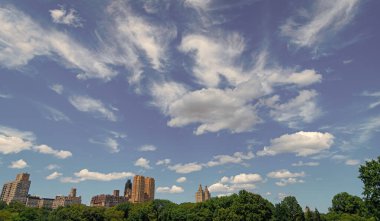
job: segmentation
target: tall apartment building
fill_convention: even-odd
[[[132,196],[132,183],[130,179],[128,179],[125,185],[124,192],[124,196],[130,199]]]
[[[133,180],[132,191],[132,196],[130,201],[133,203],[138,203],[147,201],[154,200],[155,181],[154,178],[148,177],[145,178],[144,176],[136,175]]]
[[[155,185],[155,181],[154,178],[148,177],[146,177],[145,180],[145,184],[144,191],[145,201],[150,201],[154,200]]]
[[[97,207],[112,207],[117,205],[128,201],[128,198],[124,196],[119,196],[119,190],[114,190],[112,195],[104,194],[99,195],[92,197],[90,204],[90,206]]]
[[[26,173],[19,173],[21,174],[17,174],[16,179],[15,181],[9,182],[5,184],[4,185],[1,194],[0,199],[8,204],[11,202],[16,201],[26,204],[27,199],[31,181],[29,180],[30,174]]]
[[[55,209],[61,206],[63,206],[63,207],[68,205],[81,204],[81,196],[77,197],[76,194],[76,188],[72,188],[68,196],[56,196],[52,204],[52,208]]]
[[[196,200],[197,204],[199,202],[203,202],[210,199],[211,197],[211,195],[206,185],[204,192],[200,183],[198,190],[195,195]]]

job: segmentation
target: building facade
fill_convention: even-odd
[[[133,180],[132,189],[132,193],[131,197],[130,202],[135,203],[139,203],[154,200],[155,182],[154,178],[141,176],[140,175],[136,175]]]
[[[130,199],[132,196],[132,183],[130,179],[128,179],[125,185],[124,192],[124,196]]]
[[[196,200],[197,204],[199,202],[203,202],[210,199],[211,197],[211,195],[206,185],[204,192],[200,183],[198,190],[195,195]]]
[[[29,179],[30,175],[27,173],[20,173],[22,174],[17,174],[16,179],[15,181],[9,182],[5,184],[4,185],[1,194],[0,199],[8,204],[14,201],[18,201],[24,204],[26,204],[27,199],[31,182]]]
[[[154,200],[155,190],[155,182],[154,178],[148,177],[146,177],[145,180],[144,193],[145,201],[150,201]]]
[[[76,194],[76,189],[74,188],[72,188],[68,196],[56,196],[52,204],[52,208],[55,209],[61,206],[63,207],[65,206],[77,204],[81,204],[81,196],[77,197]]]
[[[128,202],[129,198],[128,198],[124,196],[119,196],[119,190],[114,190],[112,195],[109,195],[103,194],[92,197],[90,204],[90,206],[95,207],[112,207],[125,202]]]

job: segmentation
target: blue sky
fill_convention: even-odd
[[[86,204],[92,196],[123,188],[125,181],[135,174],[155,177],[156,181],[156,198],[164,198],[179,203],[193,200],[199,184],[208,185],[213,196],[230,194],[245,189],[262,195],[275,203],[288,194],[296,196],[301,205],[326,211],[334,194],[344,191],[357,195],[361,195],[362,185],[357,177],[360,164],[379,155],[380,108],[379,45],[378,13],[380,2],[373,0],[262,1],[258,0],[224,1],[209,0],[99,1],[14,1],[2,0],[0,7],[0,183],[15,179],[15,174],[25,171],[31,173],[31,194],[49,197],[66,193],[75,186]]]

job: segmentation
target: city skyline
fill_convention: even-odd
[[[275,203],[290,195],[295,196],[303,207],[307,206],[326,212],[333,196],[343,191],[360,197],[363,187],[358,177],[359,165],[380,155],[380,84],[378,55],[379,45],[378,13],[380,2],[375,0],[306,1],[244,0],[238,2],[223,0],[159,0],[155,1],[117,0],[72,1],[63,3],[42,0],[28,1],[2,0],[0,7],[0,184],[6,183],[23,170],[32,175],[31,193],[49,198],[65,194],[73,185],[79,190],[84,204],[89,205],[92,196],[109,193],[117,187],[124,194],[125,182],[138,174],[145,177],[154,177],[156,183],[145,188],[154,189],[154,198],[170,200],[177,203],[194,201],[194,194],[200,184],[207,187],[213,197],[235,193],[242,189],[259,194]]]

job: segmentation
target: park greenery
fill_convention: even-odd
[[[14,202],[8,205],[0,201],[0,221],[6,221],[10,220],[21,221],[115,221],[163,221],[167,220],[180,221],[205,220],[226,221],[320,221],[380,221],[380,157],[376,160],[368,161],[359,168],[359,177],[363,182],[364,186],[363,191],[363,198],[351,195],[345,192],[339,193],[333,197],[329,211],[325,214],[320,213],[317,209],[311,210],[308,206],[304,209],[301,207],[294,196],[287,196],[279,203],[274,205],[270,202],[259,195],[243,190],[236,194],[220,197],[215,197],[205,202],[199,203],[185,203],[177,204],[170,201],[157,199],[150,202],[138,204],[125,203],[111,208],[102,208],[90,207],[83,205],[76,205],[58,208],[54,210],[34,208],[29,208],[20,203]]]

